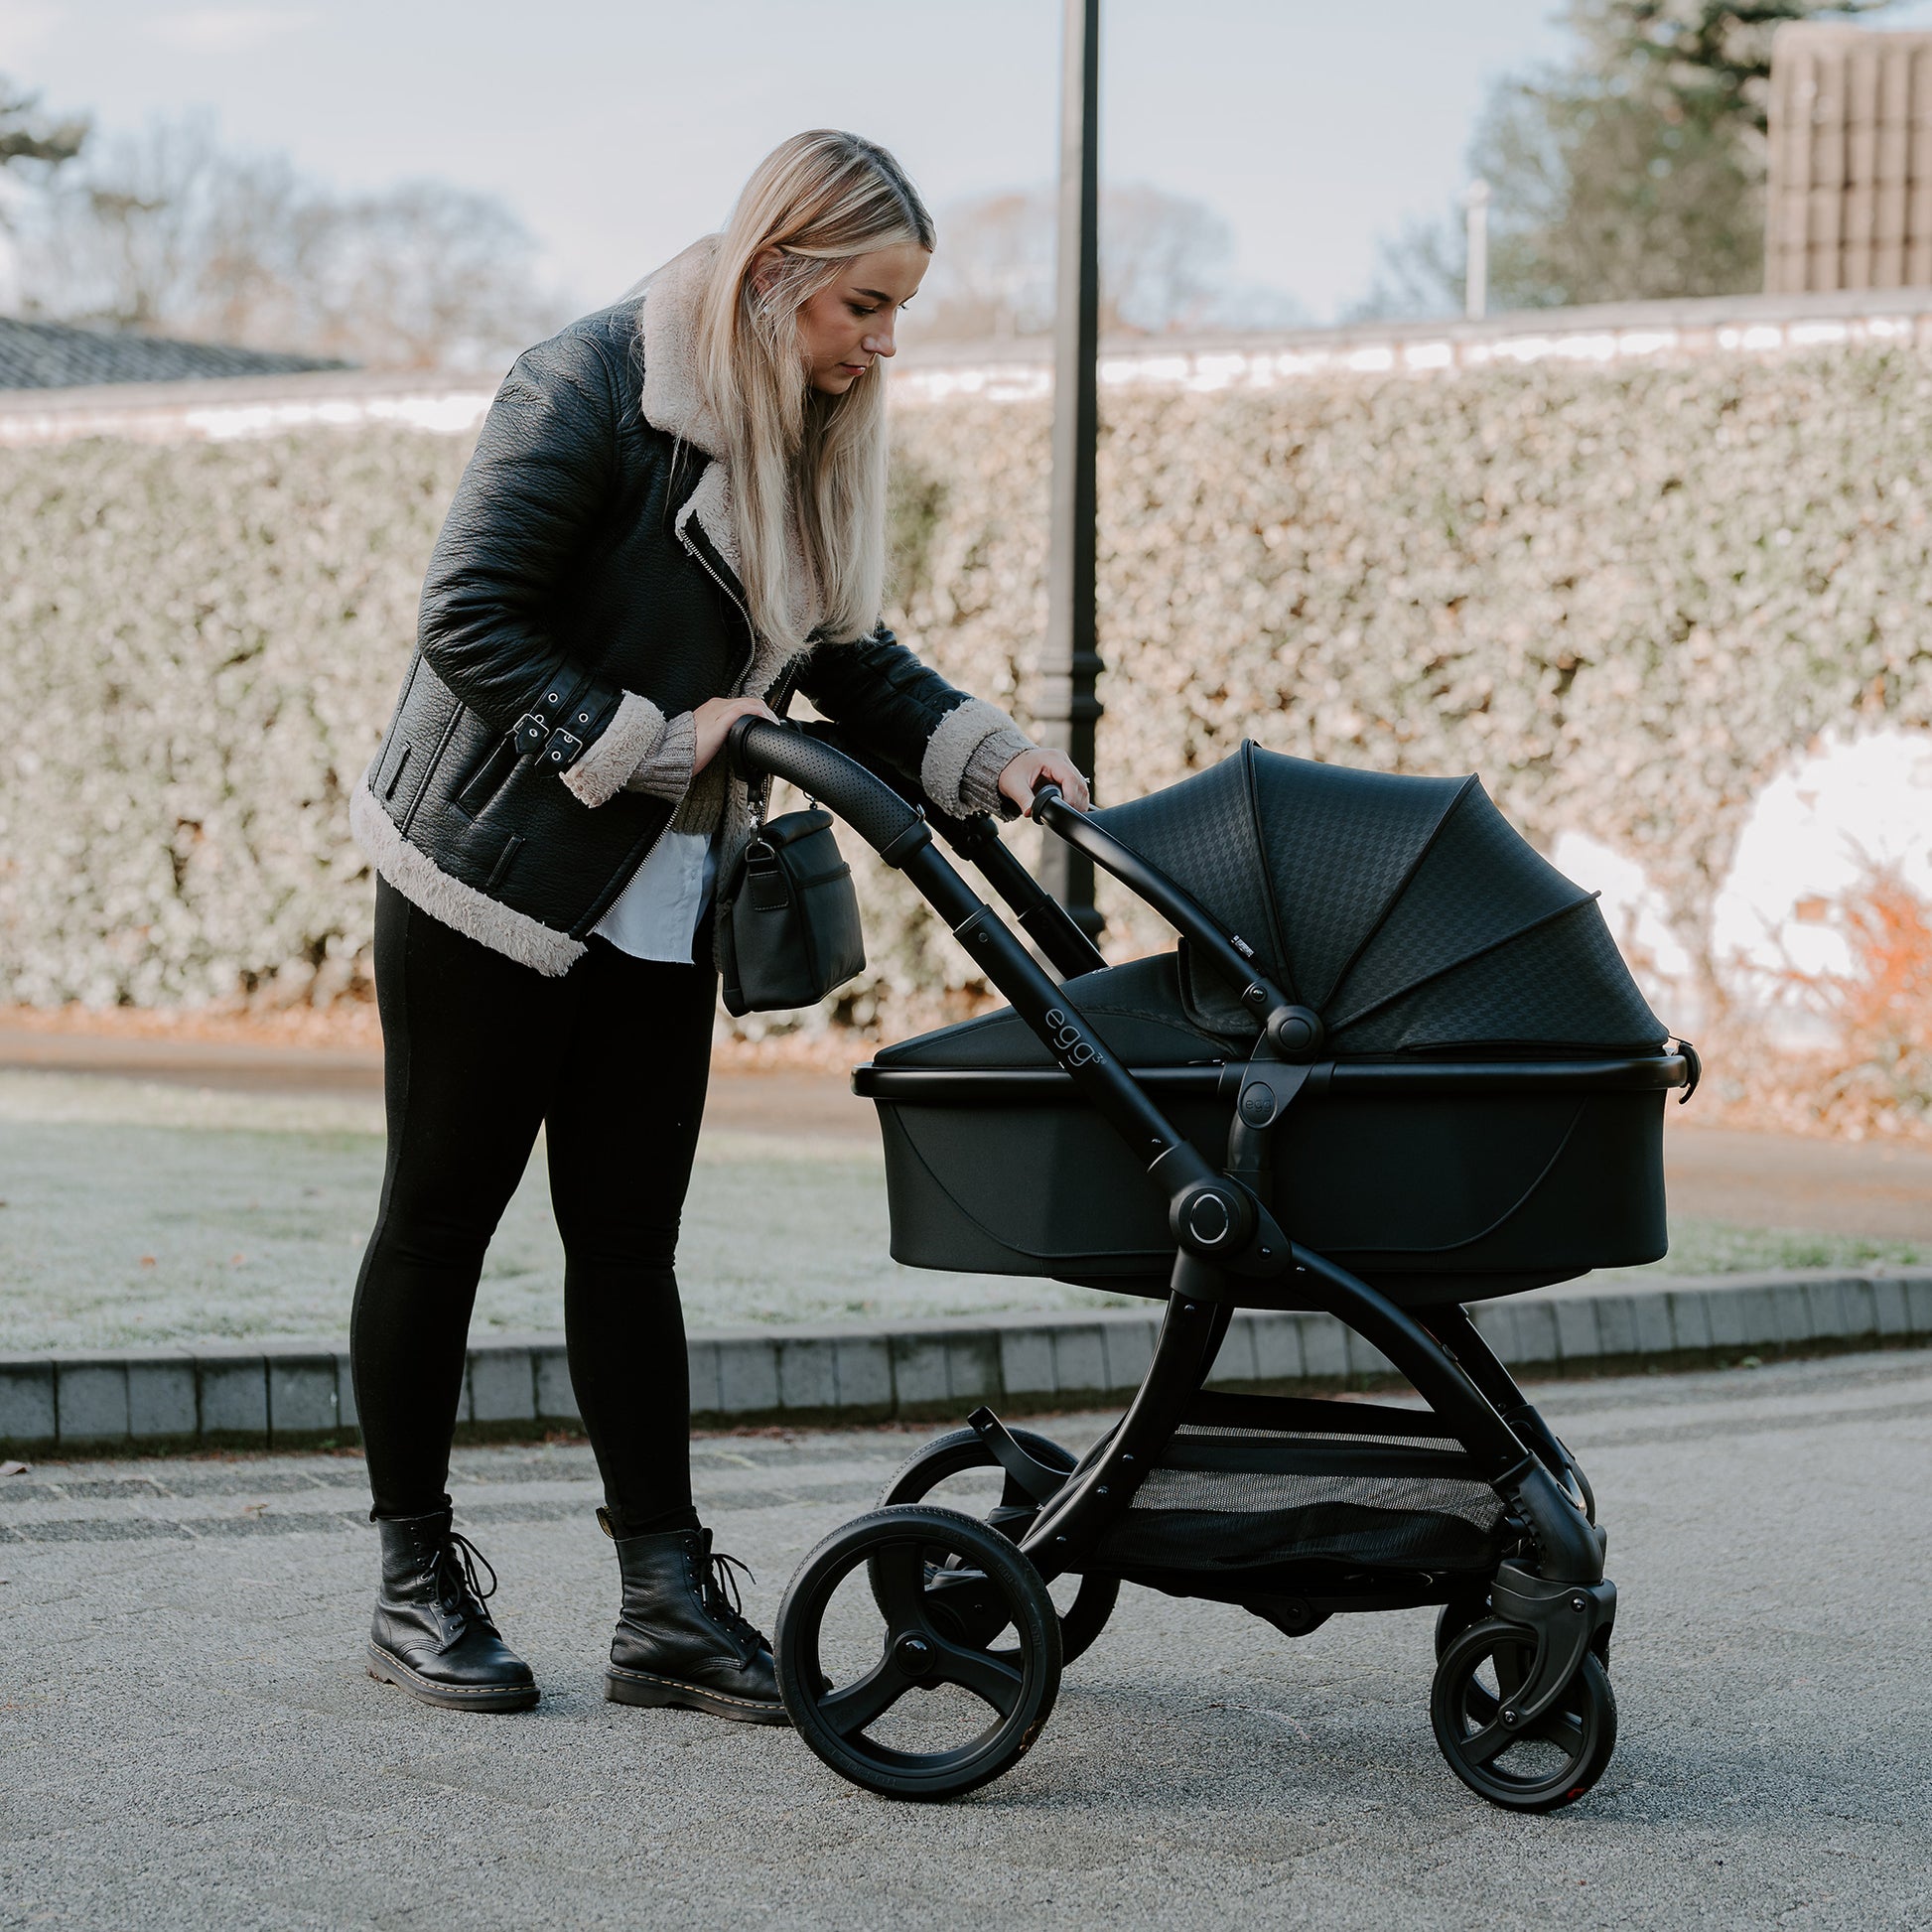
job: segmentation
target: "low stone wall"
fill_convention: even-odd
[[[1125,1403],[1151,1365],[1162,1310],[937,1320],[882,1328],[835,1324],[694,1333],[688,1340],[694,1420],[701,1426],[839,1425],[959,1417],[985,1402],[1017,1414]],[[1474,1305],[1476,1324],[1501,1359],[1528,1376],[1569,1376],[1932,1342],[1932,1269],[1874,1276],[1817,1271],[1676,1282],[1658,1278],[1626,1291],[1576,1289]],[[346,1353],[311,1345],[0,1356],[0,1449],[31,1454],[156,1449],[345,1446],[357,1440],[354,1398]],[[1244,1311],[1235,1316],[1212,1378],[1216,1387],[1323,1392],[1388,1382],[1392,1367],[1378,1351],[1330,1315]],[[581,1426],[561,1335],[483,1343],[471,1349],[458,1428],[470,1438],[519,1439]]]

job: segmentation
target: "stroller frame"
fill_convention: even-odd
[[[1031,814],[1155,907],[1235,990],[1260,1027],[1250,1058],[1221,1068],[1165,1069],[1169,1082],[1211,1077],[1235,1102],[1225,1162],[1217,1167],[1171,1125],[1156,1098],[1162,1081],[1120,1065],[1017,935],[933,844],[932,824],[983,873],[1042,954],[1068,978],[1105,964],[1087,936],[1002,844],[992,819],[948,820],[823,736],[749,719],[734,727],[729,755],[748,777],[781,776],[840,815],[914,886],[1055,1060],[1056,1067],[977,1074],[989,1089],[1073,1089],[1114,1127],[1166,1200],[1177,1253],[1153,1362],[1121,1422],[1082,1459],[1008,1430],[986,1409],[921,1454],[1003,1470],[1007,1489],[992,1530],[955,1511],[899,1500],[832,1535],[799,1569],[779,1616],[776,1655],[788,1711],[810,1746],[844,1776],[889,1796],[942,1798],[998,1777],[1029,1748],[1052,1705],[1064,1647],[1077,1652],[1099,1629],[1062,1630],[1045,1585],[1078,1574],[1104,1619],[1119,1581],[1244,1605],[1289,1635],[1306,1634],[1334,1613],[1442,1604],[1432,1720],[1449,1766],[1480,1796],[1512,1810],[1551,1810],[1582,1795],[1607,1762],[1616,1726],[1605,1670],[1616,1601],[1588,1480],[1457,1304],[1412,1312],[1350,1272],[1289,1238],[1261,1197],[1271,1133],[1306,1084],[1330,1078],[1319,1016],[1289,999],[1181,888],[1045,785]],[[1232,1573],[1107,1561],[1103,1545],[1182,1427],[1241,1432],[1217,1466],[1270,1468],[1270,1435],[1452,1441],[1457,1470],[1489,1484],[1501,1502],[1504,1557],[1487,1573],[1293,1557]],[[1326,1310],[1373,1345],[1423,1398],[1428,1410],[1215,1391],[1204,1388],[1235,1310]],[[1697,1070],[1687,1048],[1646,1061],[1439,1063],[1339,1071],[1463,1090],[1599,1077],[1689,1090]],[[965,1747],[925,1754],[874,1744],[865,1728],[909,1689],[960,1683],[993,1706],[998,1722]],[[889,1628],[881,1663],[854,1686],[831,1688],[817,1664],[817,1626],[834,1587],[864,1563]],[[863,1066],[853,1076],[859,1094],[916,1102],[930,1071]],[[1332,1451],[1365,1471],[1415,1460],[1417,1449],[1336,1441]],[[1534,1776],[1511,1774],[1498,1760],[1531,1737],[1545,1746]],[[1021,1636],[1019,1652],[988,1649],[1009,1626]]]

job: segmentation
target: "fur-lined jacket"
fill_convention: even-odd
[[[962,813],[997,807],[999,771],[1030,745],[1003,711],[958,692],[884,629],[850,643],[815,638],[816,613],[795,610],[791,638],[755,634],[740,582],[724,442],[699,395],[692,343],[697,297],[715,242],[707,239],[654,277],[641,303],[623,303],[580,321],[518,358],[492,404],[436,545],[422,594],[417,644],[388,733],[350,802],[353,835],[382,877],[434,918],[547,975],[562,975],[666,828],[722,833],[721,877],[751,834],[748,791],[718,758],[693,783],[694,708],[716,695],[786,699],[794,688],[862,746],[908,773],[942,809]]]

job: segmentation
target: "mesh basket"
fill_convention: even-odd
[[[1465,1454],[1405,1436],[1289,1434],[1238,1428],[1182,1427],[1096,1554],[1105,1564],[1178,1571],[1232,1573],[1320,1557],[1368,1566],[1441,1571],[1492,1571],[1503,1553],[1502,1503]]]

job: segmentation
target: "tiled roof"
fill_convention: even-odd
[[[348,367],[339,360],[165,339],[0,317],[0,390],[53,389],[88,385],[260,375]]]

